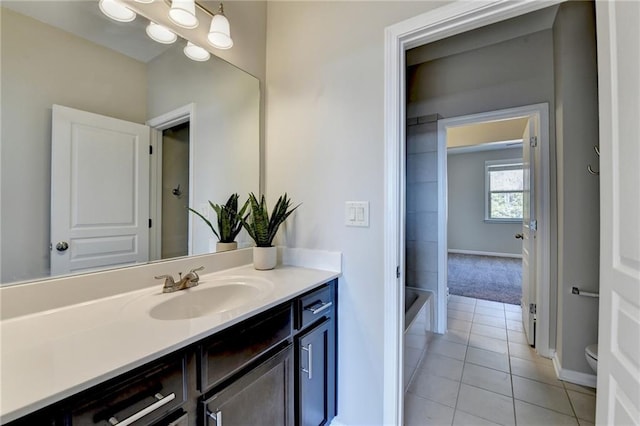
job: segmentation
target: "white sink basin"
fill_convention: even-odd
[[[248,277],[236,276],[238,277],[202,278],[198,286],[185,290],[178,291],[169,295],[161,295],[169,298],[162,301],[151,308],[149,314],[152,318],[160,320],[176,320],[191,319],[214,314],[218,314],[248,305],[265,297],[273,289],[273,283],[265,279],[247,276]]]

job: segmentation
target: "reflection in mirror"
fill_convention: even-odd
[[[206,62],[192,62],[183,54],[184,39],[167,46],[152,41],[144,34],[148,21],[139,16],[135,21],[123,24],[113,22],[100,13],[96,2],[72,1],[3,1],[1,13],[2,112],[0,198],[0,282],[4,284],[181,256],[208,253],[216,240],[204,224],[193,215],[187,215],[186,206],[205,212],[208,200],[222,204],[231,193],[247,194],[259,190],[259,80],[214,56]],[[67,126],[70,151],[60,157],[69,162],[66,184],[52,183],[52,174],[61,168],[52,165],[58,148],[57,136],[64,127],[52,121],[54,104],[78,113],[143,126],[154,152],[139,145],[144,138],[120,132],[122,150],[130,157],[117,157],[110,145],[104,150],[98,145],[106,131],[73,122]],[[107,214],[114,213],[116,223],[138,231],[115,232]],[[94,231],[101,226],[110,232],[74,237],[73,231]],[[67,259],[67,266],[52,269],[56,256]],[[59,235],[55,223],[64,223],[66,231]],[[63,204],[67,216],[59,216],[57,206]],[[250,239],[243,233],[238,240],[241,246]],[[82,136],[91,141],[90,145],[79,145]]]

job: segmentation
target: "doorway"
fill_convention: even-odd
[[[523,186],[522,135],[528,121],[525,117],[495,121],[484,121],[456,127],[448,127],[446,132],[448,213],[447,228],[447,294],[505,303],[520,306],[522,294],[522,254]]]
[[[189,212],[186,207],[189,206],[189,170],[190,146],[189,142],[190,122],[185,122],[162,131],[161,155],[162,159],[161,180],[162,191],[161,210],[161,259],[173,258],[188,255],[188,226]]]

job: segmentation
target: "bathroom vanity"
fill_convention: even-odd
[[[30,317],[3,321],[4,343],[21,334],[21,322],[30,322],[31,339],[44,339],[38,342],[24,341],[24,348],[3,349],[3,424],[17,425],[239,425],[327,425],[336,413],[336,387],[337,273],[287,266],[279,267],[272,271],[258,272],[247,266],[203,276],[198,288],[163,295],[159,286]],[[251,301],[223,300],[233,282],[256,287],[260,290]],[[216,305],[219,311],[202,309],[196,300],[208,298],[213,302],[200,305]],[[74,315],[85,320],[73,325]],[[41,336],[32,328],[45,327]],[[7,368],[6,361],[14,365],[14,372]],[[186,309],[183,300],[196,310]],[[48,354],[36,353],[48,349],[53,351]],[[57,330],[58,336],[47,335]]]

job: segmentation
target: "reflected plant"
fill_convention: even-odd
[[[233,193],[224,205],[213,204],[210,200],[209,204],[217,215],[217,224],[218,230],[217,232],[212,223],[201,213],[191,208],[187,208],[202,219],[210,228],[219,241],[223,243],[229,243],[233,242],[241,230],[244,222],[248,217],[250,213],[245,214],[249,205],[249,200],[247,200],[238,212],[238,202],[239,194]]]

